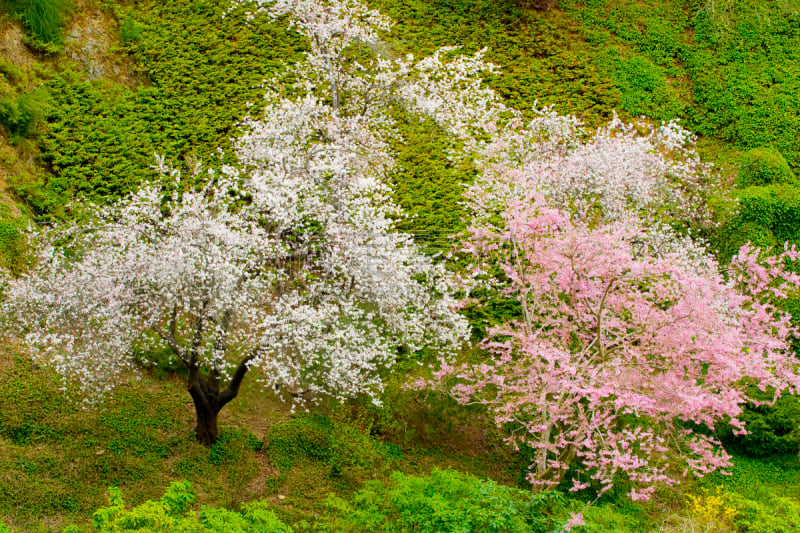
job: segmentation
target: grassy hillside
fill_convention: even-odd
[[[0,519],[22,532],[59,531],[67,524],[87,525],[94,510],[105,505],[109,486],[120,487],[131,504],[160,497],[171,481],[189,480],[202,503],[236,509],[243,502],[266,498],[280,518],[292,524],[320,521],[329,493],[347,498],[367,480],[388,479],[390,472],[427,473],[434,467],[448,467],[513,484],[523,465],[502,446],[499,435],[484,430],[471,412],[444,406],[430,407],[418,395],[392,390],[389,408],[381,410],[356,401],[344,406],[323,405],[313,414],[291,414],[289,407],[250,379],[237,399],[222,413],[220,441],[210,449],[197,443],[193,435],[194,411],[180,375],[165,379],[164,370],[157,369],[120,387],[105,405],[88,411],[66,400],[53,373],[35,367],[13,346],[0,351],[0,502]]]
[[[108,486],[120,486],[128,503],[160,498],[172,481],[191,480],[200,504],[237,509],[242,502],[264,499],[279,518],[300,531],[316,531],[358,503],[367,481],[390,482],[392,471],[425,476],[435,467],[450,467],[524,489],[525,452],[513,453],[502,445],[503,432],[484,429],[479,411],[456,408],[442,399],[417,396],[391,383],[382,411],[355,401],[345,406],[323,405],[313,413],[298,415],[251,383],[223,414],[223,439],[211,450],[195,444],[191,434],[193,410],[182,380],[157,368],[125,387],[101,410],[83,410],[65,400],[52,373],[31,364],[20,346],[4,346],[0,354],[0,517],[19,532],[59,531],[67,524],[89,525],[94,510],[105,505]],[[701,135],[700,144],[708,158],[727,167],[726,179],[740,187],[741,211],[725,221],[715,243],[726,253],[748,239],[766,246],[800,235],[800,98],[800,0],[775,0],[768,2],[680,0],[563,0],[549,13],[523,9],[512,0],[375,0],[371,3],[398,21],[387,41],[394,53],[426,54],[443,45],[460,44],[468,53],[488,46],[487,57],[503,70],[488,82],[512,105],[527,112],[536,100],[597,126],[617,112],[628,118],[643,115],[658,121],[680,117],[685,126]],[[247,24],[240,10],[223,18],[227,0],[43,2],[47,17],[34,18],[36,1],[16,2],[0,2],[0,263],[17,272],[25,268],[25,246],[17,230],[28,221],[70,216],[69,201],[111,201],[151,177],[154,151],[178,165],[200,158],[212,166],[228,158],[238,122],[261,97],[262,83],[299,58],[306,44],[280,23]],[[586,531],[796,531],[800,526],[800,462],[766,445],[763,459],[739,457],[731,477],[718,476],[661,492],[654,502],[644,505],[625,503],[619,494],[608,495],[588,512]],[[397,114],[405,142],[395,144],[399,166],[393,183],[397,200],[414,218],[400,223],[432,251],[447,249],[442,235],[462,228],[461,190],[475,173],[469,164],[448,159],[444,134],[430,122]],[[795,404],[752,416],[765,435],[781,440],[782,452],[797,446]],[[558,508],[563,516],[584,506],[579,495]]]

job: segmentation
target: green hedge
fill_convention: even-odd
[[[16,97],[6,96],[0,99],[0,123],[8,129],[13,138],[18,136],[25,137],[31,136],[42,123],[50,110],[51,100],[47,90],[39,88],[24,93]]]

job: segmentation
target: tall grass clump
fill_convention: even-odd
[[[34,47],[48,51],[59,48],[63,41],[63,34],[62,29],[70,6],[67,0],[0,0],[0,8],[12,14],[24,24],[28,31]]]

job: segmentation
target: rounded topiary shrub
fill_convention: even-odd
[[[786,160],[781,153],[772,148],[765,147],[752,149],[745,153],[741,159],[741,167],[735,183],[740,187],[758,186],[781,183],[800,185]]]

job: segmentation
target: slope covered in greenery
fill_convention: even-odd
[[[8,349],[0,360],[0,514],[17,531],[58,531],[70,523],[88,529],[93,511],[105,505],[108,486],[120,486],[128,503],[159,499],[172,481],[191,480],[201,504],[238,510],[243,502],[262,499],[278,519],[298,531],[363,531],[378,524],[390,531],[412,509],[444,509],[452,519],[472,520],[473,507],[448,507],[456,500],[477,494],[494,502],[518,501],[525,519],[503,516],[511,524],[547,523],[552,512],[564,519],[584,506],[580,496],[546,509],[490,482],[429,473],[433,467],[450,467],[523,488],[525,453],[512,454],[502,447],[502,431],[485,432],[475,411],[457,409],[442,398],[423,398],[391,385],[383,412],[356,402],[345,407],[324,406],[314,416],[295,416],[254,389],[246,393],[270,409],[237,408],[223,423],[225,437],[211,451],[192,442],[186,394],[156,368],[143,389],[125,389],[101,412],[81,411],[61,397],[55,377]],[[387,40],[389,53],[427,54],[441,46],[459,44],[469,53],[488,46],[487,57],[502,68],[489,82],[511,105],[528,113],[534,101],[583,118],[590,127],[600,125],[616,111],[628,118],[643,115],[657,121],[680,117],[686,127],[702,135],[700,142],[710,160],[727,165],[727,184],[737,186],[741,210],[723,216],[715,243],[726,256],[748,239],[766,247],[800,236],[800,99],[800,1],[788,0],[767,2],[679,0],[563,0],[549,13],[522,8],[510,0],[376,0],[372,3],[398,22]],[[1,2],[3,28],[24,26],[34,63],[0,60],[1,185],[16,203],[0,205],[0,245],[4,266],[23,270],[26,250],[17,230],[31,220],[68,216],[67,201],[111,201],[151,177],[154,151],[180,165],[196,159],[218,165],[217,147],[229,152],[237,125],[264,91],[262,83],[299,58],[305,43],[282,23],[245,24],[241,11],[222,17],[229,4],[224,0],[157,2],[76,2],[70,12],[65,3]],[[751,412],[755,435],[747,442],[726,434],[732,447],[763,458],[738,458],[732,477],[719,476],[659,494],[652,505],[631,504],[612,493],[586,513],[585,532],[686,531],[702,527],[718,531],[794,531],[800,519],[797,400],[789,397],[775,407]],[[404,138],[394,146],[399,164],[394,185],[397,202],[413,217],[400,223],[432,251],[447,249],[447,234],[463,228],[462,184],[474,178],[471,165],[448,158],[445,135],[434,124],[397,114]],[[103,30],[113,37],[112,63],[132,66],[131,82],[93,77],[63,49],[70,26],[96,9],[112,22]],[[410,499],[402,490],[425,495],[425,482],[436,486],[452,500]],[[35,19],[36,6],[50,9]],[[414,480],[392,471],[422,476]]]

